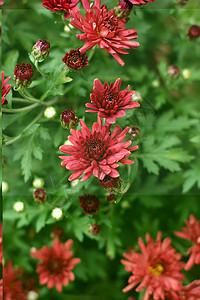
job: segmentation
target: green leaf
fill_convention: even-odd
[[[185,172],[184,171],[183,177],[186,178],[186,179],[183,185],[183,193],[185,193],[189,191],[196,183],[197,185],[197,186],[200,190],[200,166],[199,168],[200,163],[199,161],[197,162],[190,167],[193,167]]]
[[[40,214],[37,220],[35,225],[37,234],[41,229],[45,227],[45,222],[47,218],[48,213],[47,209],[46,211],[42,210],[41,209]]]

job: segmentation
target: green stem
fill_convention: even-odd
[[[24,93],[24,91],[20,90],[19,91],[20,95],[25,99],[30,102],[38,103],[39,104],[44,104],[42,103],[38,100],[34,98],[31,98]]]
[[[35,117],[37,118],[33,119],[34,120],[30,123],[29,123],[19,135],[13,139],[5,143],[5,146],[9,145],[13,143],[17,140],[20,139],[24,131],[25,131],[40,119],[40,118],[43,114],[44,110],[44,108],[41,113],[40,111],[40,114]]]
[[[3,112],[8,113],[12,113],[10,114],[15,113],[17,113],[26,111],[31,110],[38,106],[40,104],[33,104],[22,108],[14,109],[7,109],[3,108],[2,111]]]
[[[13,97],[12,96],[12,101],[19,102],[25,102],[26,103],[31,101],[23,98]]]
[[[35,66],[38,71],[42,76],[43,77],[45,77],[45,75],[40,68],[38,62],[38,60],[35,60]]]

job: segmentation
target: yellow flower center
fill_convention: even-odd
[[[161,264],[157,264],[156,267],[151,267],[150,265],[149,269],[151,273],[152,272],[155,276],[161,276],[164,270],[164,268]]]

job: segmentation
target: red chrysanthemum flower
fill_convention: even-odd
[[[71,156],[59,156],[63,160],[61,165],[74,172],[69,178],[70,181],[74,180],[81,176],[84,172],[85,174],[80,181],[87,180],[92,174],[101,180],[107,175],[114,178],[119,177],[119,174],[116,169],[120,165],[117,163],[131,164],[134,162],[125,158],[130,156],[132,151],[136,150],[138,146],[129,147],[131,141],[122,142],[125,138],[130,127],[126,127],[123,131],[119,126],[116,126],[110,135],[110,125],[107,123],[102,126],[102,120],[98,116],[98,121],[92,125],[92,131],[88,128],[84,121],[80,120],[82,131],[71,129],[72,136],[67,137],[73,145],[62,145],[59,150],[70,155]]]
[[[3,256],[3,226],[0,222],[0,264],[2,264]]]
[[[25,66],[25,63],[20,64],[22,65],[17,64],[14,71],[14,77],[15,83],[17,87],[21,87],[22,86],[26,88],[27,87],[31,84],[32,80],[33,72],[32,65],[28,63]]]
[[[178,236],[182,238],[190,241],[194,243],[195,245],[190,248],[189,247],[188,254],[190,254],[190,257],[188,261],[185,266],[185,270],[187,270],[191,269],[194,264],[200,264],[200,221],[196,221],[194,215],[190,215],[190,217],[189,221],[187,220],[185,220],[185,222],[187,226],[182,228],[182,232],[179,232],[175,231],[174,233]]]
[[[79,197],[79,199],[80,205],[83,210],[84,213],[87,214],[97,214],[99,210],[100,204],[100,202],[98,198],[93,194],[84,194],[84,195]]]
[[[39,280],[41,285],[47,284],[47,288],[52,288],[56,286],[57,291],[62,292],[62,285],[66,286],[69,284],[69,280],[74,282],[75,276],[71,271],[74,267],[76,265],[80,263],[80,258],[72,258],[73,253],[70,249],[74,242],[70,239],[63,244],[56,238],[53,240],[53,244],[52,248],[45,246],[40,250],[36,250],[32,252],[32,255],[43,262],[38,263],[38,267],[36,272],[39,274]]]
[[[79,8],[76,6],[79,1],[80,0],[42,0],[43,2],[42,6],[43,5],[46,8],[52,11],[53,12],[64,13],[64,18],[67,19],[71,17],[71,12],[75,12],[79,11]]]
[[[146,4],[148,2],[154,2],[154,0],[126,0],[133,4],[139,5],[142,4]]]
[[[200,280],[196,280],[192,282],[186,286],[183,286],[179,300],[200,300]]]
[[[196,25],[192,25],[189,29],[188,31],[188,35],[189,39],[194,39],[200,36],[200,26]]]
[[[4,266],[3,271],[3,299],[6,300],[26,300],[26,296],[23,288],[23,284],[21,280],[17,278],[17,270],[14,269],[11,261],[8,261],[6,265]]]
[[[6,96],[9,92],[11,88],[11,85],[9,84],[7,84],[11,77],[12,76],[10,76],[4,80],[4,76],[5,72],[3,71],[2,70],[1,77],[1,87],[2,97],[1,95],[2,105],[4,105],[8,103],[8,102],[5,97],[6,97]]]
[[[64,58],[62,58],[62,60],[68,67],[72,69],[79,70],[83,68],[84,67],[89,65],[88,58],[86,54],[87,53],[82,53],[78,50],[81,49],[79,48],[76,50],[70,50],[70,52],[65,54]]]
[[[90,97],[92,103],[86,103],[86,107],[93,110],[86,110],[86,112],[98,113],[99,117],[105,118],[107,123],[111,124],[116,122],[116,118],[120,118],[126,115],[125,109],[132,109],[140,106],[140,104],[136,102],[131,101],[133,95],[135,91],[128,91],[130,87],[129,84],[125,90],[120,91],[121,84],[121,80],[119,77],[114,84],[112,82],[109,87],[109,85],[107,82],[103,85],[99,79],[95,79],[93,85],[93,92]]]
[[[0,1],[0,5],[4,4],[4,2],[2,1]]]
[[[86,42],[82,48],[80,48],[80,52],[82,53],[92,48],[97,44],[98,44],[101,49],[105,49],[109,53],[123,66],[124,62],[121,58],[118,53],[127,54],[129,53],[123,49],[134,49],[138,47],[140,43],[133,41],[128,40],[137,38],[137,34],[135,29],[131,30],[124,27],[127,22],[123,19],[118,18],[115,14],[115,10],[108,11],[105,5],[100,8],[100,0],[95,0],[94,6],[94,10],[90,8],[89,0],[82,1],[83,5],[86,10],[85,19],[79,12],[75,13],[71,13],[73,18],[70,22],[74,26],[85,33],[82,34],[78,34],[77,37],[79,39]]]
[[[165,299],[166,292],[175,293],[180,292],[182,288],[182,280],[185,276],[179,272],[184,268],[184,262],[180,262],[181,254],[176,253],[175,249],[171,246],[171,238],[166,238],[162,243],[161,238],[161,233],[159,232],[155,243],[149,234],[146,234],[147,245],[145,245],[140,237],[138,243],[142,253],[138,253],[130,252],[124,254],[125,259],[120,260],[124,264],[127,271],[134,273],[129,279],[129,285],[123,289],[123,292],[127,292],[133,288],[140,283],[140,284],[136,289],[137,292],[139,292],[146,287],[145,295],[144,296],[144,300],[149,300],[152,294],[154,299],[161,300]]]

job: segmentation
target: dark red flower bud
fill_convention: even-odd
[[[100,206],[100,202],[98,198],[93,194],[83,194],[83,196],[80,196],[79,199],[80,205],[83,210],[84,213],[89,214],[97,214]]]
[[[76,127],[78,123],[78,119],[73,110],[72,109],[68,109],[63,111],[60,117],[61,121],[61,125],[64,129],[65,128],[69,129],[74,128]]]
[[[64,233],[63,229],[59,226],[56,226],[53,230],[51,237],[53,238],[57,238],[55,237],[59,238],[62,237]]]
[[[180,69],[179,68],[172,65],[170,66],[169,67],[167,72],[168,74],[171,78],[178,78],[180,74]]]
[[[28,63],[25,66],[25,63],[20,64],[22,65],[17,64],[15,68],[14,75],[15,84],[17,88],[24,87],[24,88],[28,87],[31,83],[32,81],[31,79],[33,75],[33,72],[32,65]]]
[[[36,202],[38,203],[42,203],[46,202],[47,198],[47,193],[45,192],[46,191],[40,188],[39,188],[35,190],[34,191],[33,196]]]
[[[92,234],[95,235],[99,234],[100,230],[100,227],[96,224],[90,224],[89,227],[88,231]]]
[[[121,0],[117,5],[115,8],[115,14],[118,18],[122,18],[128,21],[129,18],[127,17],[130,15],[133,5],[129,0]]]
[[[89,65],[88,59],[86,53],[82,53],[78,50],[81,49],[79,48],[76,50],[70,50],[70,52],[65,54],[64,58],[62,58],[62,60],[68,67],[72,69],[79,70],[83,68],[84,67]]]
[[[129,133],[128,131],[129,136],[132,141],[138,140],[138,139],[140,135],[140,129],[136,126],[130,126]]]
[[[189,29],[188,31],[188,35],[189,39],[194,39],[200,36],[200,26],[196,25],[192,25]]]
[[[113,178],[108,175],[107,174],[103,180],[98,180],[99,184],[103,186],[103,187],[111,192],[119,192],[121,190],[122,184],[122,180],[119,178],[121,177]]]
[[[33,46],[31,54],[35,59],[36,60],[40,62],[41,62],[47,58],[49,54],[50,44],[48,41],[44,40],[38,40],[34,46]]]

